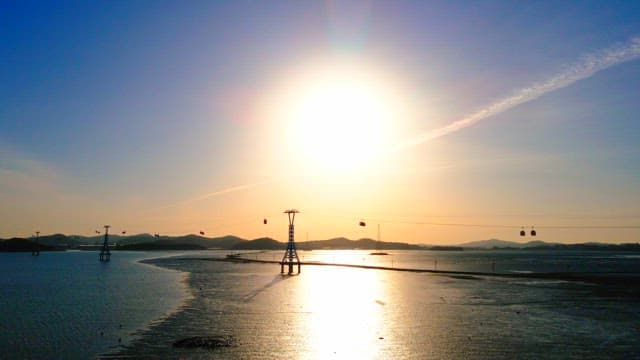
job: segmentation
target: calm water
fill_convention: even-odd
[[[621,252],[575,251],[464,251],[460,252],[452,251],[389,251],[387,256],[369,256],[370,251],[350,251],[314,250],[314,251],[299,251],[300,260],[304,262],[327,262],[345,264],[368,265],[401,268],[455,271],[511,273],[539,273],[572,272],[582,273],[597,272],[623,272],[640,274],[640,254]],[[282,260],[282,252],[254,252],[245,252],[245,258],[263,260]]]
[[[99,263],[97,252],[76,252],[43,252],[39,257],[33,257],[28,253],[0,253],[0,286],[2,293],[0,300],[0,343],[1,359],[38,358],[44,359],[61,358],[91,358],[98,354],[110,351],[131,340],[133,331],[145,328],[153,321],[162,318],[178,308],[188,298],[184,273],[136,263],[140,259],[167,255],[159,253],[116,252],[109,263]]]
[[[338,267],[304,266],[300,276],[280,276],[278,264],[238,264],[203,260],[200,254],[192,257],[171,258],[151,261],[160,266],[191,272],[189,283],[195,296],[185,307],[141,336],[120,354],[147,358],[262,359],[398,359],[576,358],[640,358],[640,311],[637,306],[640,294],[637,281],[626,286],[552,280],[463,277]],[[331,261],[347,263],[386,264],[393,255],[395,264],[430,268],[436,256],[440,266],[466,271],[485,270],[488,263],[496,262],[497,271],[527,272],[552,266],[574,269],[636,271],[639,259],[637,254],[587,253],[469,252],[465,253],[419,252],[393,252],[389,257],[369,256],[367,251],[314,251],[300,253],[306,261]],[[190,336],[227,336],[236,340],[236,346],[211,350],[173,348],[171,343]],[[243,256],[267,260],[281,258],[281,252],[254,252]]]
[[[35,260],[28,254],[1,254],[3,276],[1,308],[14,310],[2,313],[1,349],[10,349],[9,358],[41,357],[90,358],[102,352],[106,357],[237,359],[367,359],[606,358],[640,358],[640,287],[635,276],[624,286],[570,281],[483,277],[463,277],[338,267],[304,266],[300,276],[280,276],[278,264],[240,264],[205,260],[224,257],[229,252],[205,251],[146,261],[156,266],[137,264],[136,260],[159,255],[151,253],[115,253],[111,264],[98,264],[95,253],[45,253]],[[463,271],[491,271],[494,263],[496,272],[590,271],[639,273],[640,254],[581,252],[466,252],[390,251],[388,256],[370,256],[367,251],[316,251],[299,253],[304,260],[390,266]],[[233,347],[208,350],[174,348],[172,342],[192,336],[225,336],[234,340]],[[250,252],[243,256],[265,260],[280,259],[282,252]],[[127,341],[118,347],[118,336]],[[181,284],[190,287],[186,293]]]

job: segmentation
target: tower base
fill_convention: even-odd
[[[293,269],[295,264],[297,264],[297,274],[300,274],[301,270],[301,263],[298,261],[297,263],[291,262],[280,262],[281,268],[281,274],[285,274],[284,269],[285,265],[289,266],[288,267],[288,275],[292,275],[294,271]]]

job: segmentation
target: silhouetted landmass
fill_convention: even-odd
[[[278,250],[286,248],[286,242],[282,242],[269,238],[263,238],[248,240],[231,235],[221,237],[211,238],[193,234],[175,237],[169,236],[157,236],[147,233],[127,236],[109,234],[109,243],[118,245],[120,250],[140,250],[144,249],[151,250],[160,249],[159,244],[167,245],[163,248],[176,250],[179,245],[183,250],[185,245],[196,245],[200,249],[247,250]],[[393,250],[410,250],[429,249],[425,246],[396,242],[385,242],[367,239],[352,240],[343,237],[331,239],[301,242],[296,242],[297,248],[301,250],[332,249]],[[101,245],[104,239],[102,235],[86,237],[74,235],[70,236],[56,234],[39,238],[46,239],[49,243],[66,248],[77,248],[81,245]],[[145,247],[142,244],[156,244]],[[174,245],[172,249],[169,245]]]
[[[76,246],[82,243],[81,240],[73,236],[69,236],[61,234],[52,234],[50,235],[44,235],[40,236],[38,240],[39,244],[53,247],[66,248]],[[25,239],[28,240],[33,240],[31,239]]]
[[[423,246],[398,242],[383,242],[365,238],[357,240],[352,240],[342,237],[332,239],[300,242],[296,242],[296,248],[303,250],[334,249],[344,250],[351,249],[374,250],[416,250],[425,249]]]
[[[574,250],[597,251],[640,251],[640,243],[609,244],[595,243],[583,243],[579,244],[557,244],[542,246],[537,246],[526,248],[529,250]]]
[[[188,244],[195,245],[210,249],[231,249],[235,245],[239,243],[246,242],[247,240],[231,235],[213,238],[208,238],[203,236],[192,234],[174,237],[170,236],[156,236],[149,234],[140,234],[127,237],[121,237],[112,239],[110,235],[109,240],[111,242],[116,242],[121,246],[153,242],[160,242],[168,244]]]
[[[438,251],[463,251],[464,249],[463,247],[457,246],[432,246],[427,248],[429,249],[427,250]]]
[[[622,244],[612,244],[592,243],[570,244],[547,243],[539,240],[523,243],[493,239],[470,242],[455,246],[419,245],[400,242],[385,242],[366,238],[355,240],[340,237],[327,240],[319,240],[296,242],[297,248],[301,250],[316,250],[325,249],[348,250],[355,249],[379,251],[388,250],[423,250],[446,251],[460,251],[464,249],[501,250],[554,250],[561,251],[566,250],[629,251],[640,251],[640,244],[636,243]],[[234,250],[282,250],[286,248],[286,242],[282,242],[269,238],[262,238],[250,240],[231,235],[211,238],[192,234],[181,236],[157,236],[146,233],[133,235],[109,235],[109,244],[123,250],[164,250],[211,249]],[[65,249],[79,249],[81,245],[95,245],[84,249],[96,250],[96,246],[102,245],[104,235],[88,236],[53,234],[41,236],[39,242],[43,251]],[[5,240],[0,238],[0,251],[31,251],[31,238],[13,238]]]
[[[210,249],[232,249],[237,244],[249,241],[232,235],[229,235],[221,237],[211,238],[192,234],[183,236],[156,236],[148,233],[124,236],[109,234],[109,242],[112,246],[116,244],[121,248],[128,245],[161,242],[167,244],[182,244],[197,245],[203,248]],[[91,245],[102,246],[104,239],[104,235],[87,236],[54,234],[50,235],[40,236],[39,241],[41,244],[69,249],[77,249],[82,245]],[[0,245],[4,242],[13,239],[0,239]],[[18,240],[23,240],[27,241],[30,239],[24,238],[12,238]],[[90,248],[92,251],[96,248]]]
[[[286,245],[273,239],[269,238],[260,238],[253,240],[240,242],[232,246],[232,250],[273,250],[284,249]]]
[[[541,247],[556,245],[556,243],[547,243],[543,241],[537,240],[521,243],[513,241],[508,241],[496,239],[489,239],[487,240],[482,240],[469,242],[457,245],[464,248],[491,249],[498,248],[513,248],[522,249],[534,247]]]
[[[531,241],[524,243],[494,239],[489,239],[461,244],[460,246],[469,249],[502,250],[558,250],[556,251],[569,250],[600,251],[640,251],[640,243],[607,244],[603,243],[583,243],[571,244],[549,243],[539,240]]]
[[[122,246],[125,245],[129,245],[141,243],[153,242],[158,240],[154,235],[146,233],[141,234],[136,234],[131,236],[109,235],[109,242],[117,243]],[[102,244],[104,240],[104,236],[97,236],[93,238],[95,243]]]

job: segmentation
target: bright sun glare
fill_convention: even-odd
[[[336,71],[332,67],[331,71],[317,72],[312,76],[304,79],[291,88],[287,97],[287,122],[289,130],[289,142],[301,156],[301,161],[308,170],[324,172],[341,172],[359,170],[379,160],[381,155],[391,142],[394,109],[393,100],[381,83],[368,74],[356,71]]]
[[[294,135],[298,147],[303,150],[312,162],[323,167],[341,169],[355,166],[360,162],[367,162],[372,160],[378,153],[385,142],[385,129],[388,125],[388,112],[384,105],[383,99],[365,84],[346,81],[332,81],[319,84],[304,95],[294,111]]]

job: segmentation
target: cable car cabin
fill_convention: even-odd
[[[359,226],[363,226],[362,227],[366,226],[366,225],[365,221],[360,221],[359,224]]]
[[[267,222],[267,219],[265,219],[267,218],[263,219],[263,224],[265,224],[266,226]]]
[[[535,236],[537,235],[536,230],[532,228],[530,234],[532,235],[530,236]]]
[[[524,236],[523,237],[527,234],[526,233],[523,228],[520,232],[520,236]]]

